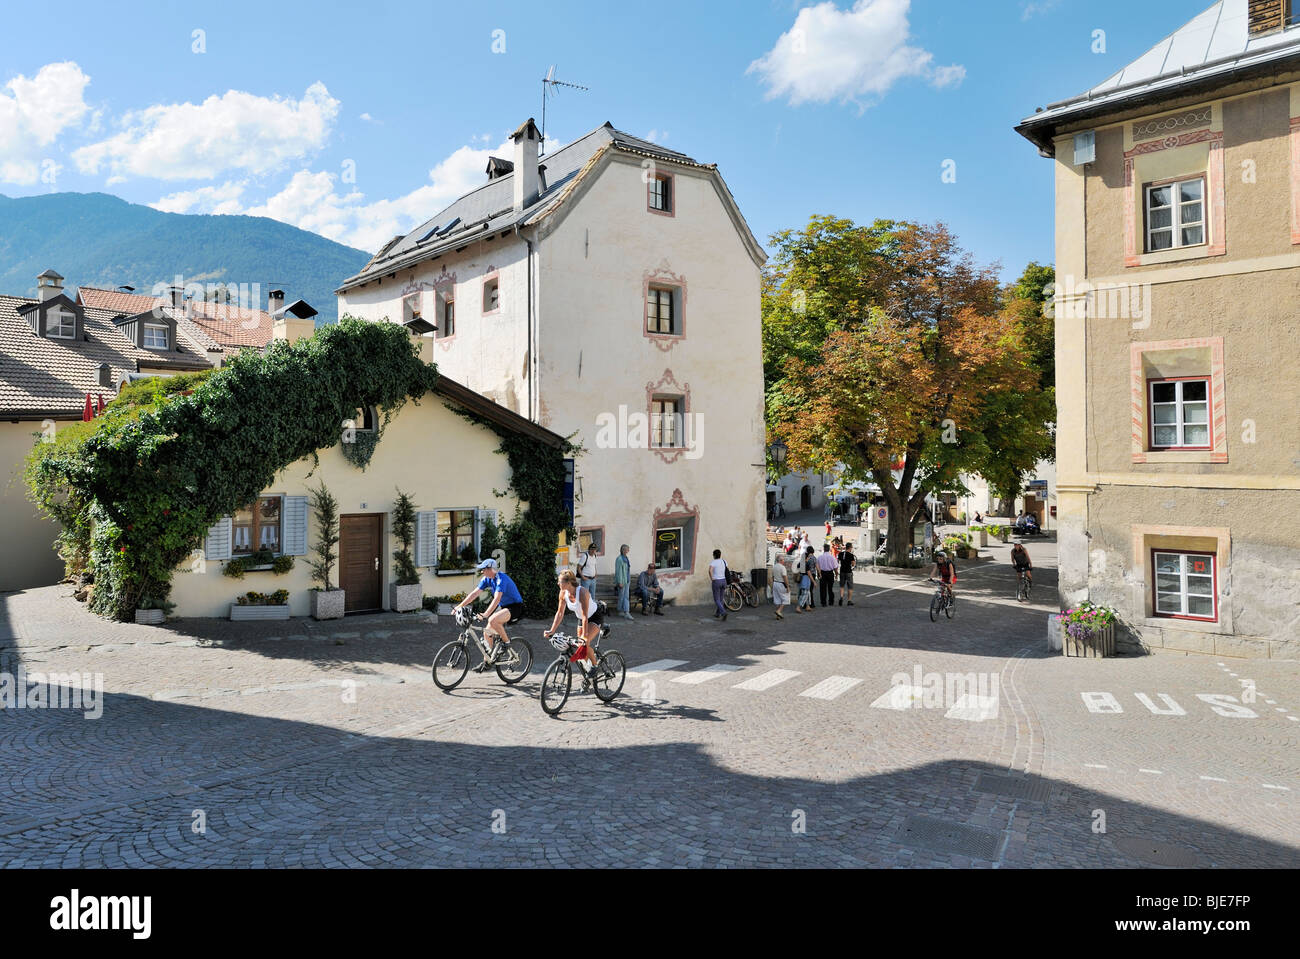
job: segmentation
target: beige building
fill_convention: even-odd
[[[1017,129],[1055,162],[1057,239],[1057,485],[1062,602],[1086,600],[1118,608],[1132,643],[1222,655],[1293,658],[1300,654],[1300,372],[1289,347],[1300,339],[1300,29],[1290,0],[1222,0],[1103,83],[1078,97],[1040,110]]]
[[[538,157],[539,133],[530,119],[514,133],[514,159],[492,159],[482,186],[457,200],[409,235],[395,238],[339,290],[339,315],[404,323],[430,338],[439,370],[540,425],[574,439],[586,451],[575,460],[575,522],[584,540],[602,547],[597,569],[606,585],[620,544],[629,544],[634,571],[655,559],[667,596],[700,602],[710,595],[705,569],[715,547],[737,571],[762,567],[765,512],[763,389],[760,335],[760,270],[765,258],[716,168],[604,125],[552,154]]]

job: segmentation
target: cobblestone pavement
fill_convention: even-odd
[[[416,615],[250,624],[204,621],[155,627],[103,623],[87,614],[61,587],[0,595],[0,671],[36,684],[52,674],[103,674],[102,717],[85,719],[86,708],[17,708],[0,711],[0,863],[9,866],[528,866],[1300,866],[1300,663],[1174,655],[1082,661],[1047,653],[1045,627],[1054,577],[1052,543],[1031,543],[1040,579],[1034,604],[1017,605],[1005,546],[962,568],[955,619],[928,621],[929,588],[915,575],[860,571],[854,604],[775,620],[770,604],[716,622],[705,608],[670,609],[667,616],[617,620],[606,646],[621,649],[631,666],[623,693],[611,706],[576,691],[556,720],[538,707],[539,680],[551,657],[536,620],[523,625],[538,661],[518,688],[473,672],[453,694],[438,691],[427,673],[434,649],[457,631]]]

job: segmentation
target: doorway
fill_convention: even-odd
[[[340,516],[339,573],[340,587],[346,591],[345,613],[382,610],[382,572],[381,567],[383,516],[379,514],[351,514]]]
[[[804,511],[812,509],[812,491],[810,485],[805,485],[801,488],[800,495],[800,509]]]

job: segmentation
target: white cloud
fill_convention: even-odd
[[[120,121],[124,129],[110,138],[78,149],[73,155],[82,173],[96,174],[106,166],[114,177],[142,176],[165,180],[215,178],[232,170],[257,175],[277,170],[318,150],[325,144],[339,111],[339,101],[331,97],[323,83],[312,83],[300,100],[278,97],[261,97],[232,89],[221,96],[210,96],[200,104],[186,103],[153,106],[126,114]]]
[[[27,184],[35,183],[39,175],[41,158],[33,154],[33,147],[39,149],[51,145],[64,130],[80,122],[89,109],[83,95],[89,79],[75,62],[45,64],[32,79],[22,75],[12,78],[0,91],[0,181]]]
[[[346,193],[336,173],[303,169],[296,172],[285,187],[259,204],[244,205],[242,198],[247,189],[247,182],[227,182],[219,187],[205,187],[164,196],[151,206],[164,211],[194,213],[239,213],[273,218],[372,253],[395,235],[407,233],[449,203],[486,182],[485,170],[489,156],[512,157],[513,146],[508,140],[495,148],[478,149],[471,145],[461,146],[429,171],[428,182],[397,198],[367,201],[366,195],[348,186]]]
[[[1022,3],[1022,21],[1029,21],[1034,16],[1047,13],[1055,9],[1059,4],[1059,0],[1029,0],[1029,2]]]
[[[921,48],[908,45],[910,0],[857,0],[850,10],[841,10],[828,0],[800,10],[791,29],[780,36],[771,50],[751,64],[746,72],[757,73],[767,87],[767,99],[785,97],[793,107],[807,102],[858,101],[864,106],[884,96],[899,80],[912,77],[926,80],[938,88],[953,86],[965,78],[964,66],[935,67],[932,54]]]

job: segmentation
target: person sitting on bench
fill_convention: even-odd
[[[655,563],[650,563],[647,567],[638,577],[636,590],[642,601],[642,615],[648,615],[652,608],[655,615],[662,615],[663,590],[658,583]]]

